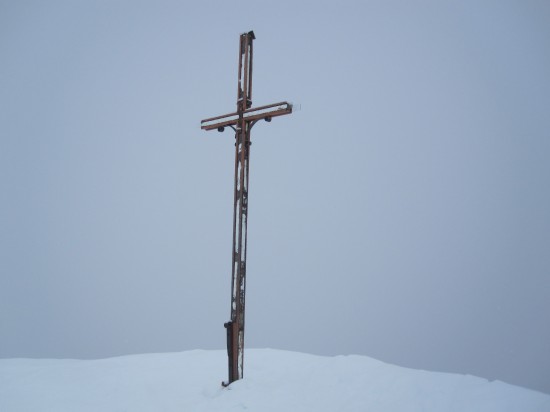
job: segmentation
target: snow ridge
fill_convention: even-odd
[[[0,411],[10,412],[49,411],[62,412],[181,411],[249,411],[276,412],[311,411],[319,412],[338,411],[423,411],[550,412],[550,395],[496,381],[492,382],[472,376],[407,369],[362,356],[323,357],[300,353],[268,349],[248,349],[245,354],[246,360],[245,379],[236,382],[227,388],[221,388],[221,381],[226,378],[226,354],[224,350],[210,351],[198,350],[175,353],[135,355],[96,360],[10,359],[0,360]]]

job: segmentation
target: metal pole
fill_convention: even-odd
[[[229,374],[227,385],[243,377],[245,306],[247,227],[248,205],[249,159],[250,141],[250,123],[244,116],[244,112],[252,105],[251,94],[252,72],[252,43],[254,39],[253,31],[240,35],[239,66],[239,80],[237,106],[238,120],[236,126],[235,141],[235,178],[234,201],[232,275],[231,320],[224,325],[227,329]]]
[[[253,48],[254,33],[250,31],[241,35],[239,41],[239,60],[237,106],[237,111],[225,115],[212,117],[201,121],[201,129],[206,130],[217,130],[222,133],[227,126],[235,130],[234,208],[233,227],[231,302],[231,315],[230,320],[224,324],[227,335],[228,369],[228,381],[223,383],[224,387],[235,381],[243,378],[244,347],[245,303],[246,273],[249,167],[250,145],[250,132],[254,124],[260,120],[270,122],[272,118],[292,113],[292,105],[287,102],[283,102],[252,108],[252,82]]]

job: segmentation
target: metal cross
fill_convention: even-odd
[[[229,365],[228,381],[224,386],[243,378],[245,301],[247,234],[248,195],[250,140],[250,132],[255,123],[262,119],[268,122],[274,117],[292,113],[292,105],[286,102],[278,103],[252,108],[252,69],[254,32],[240,34],[238,85],[237,112],[201,120],[201,130],[216,130],[223,132],[225,127],[231,127],[235,132],[235,168],[233,238],[232,270],[231,305],[231,319],[224,324],[227,334],[228,367]]]

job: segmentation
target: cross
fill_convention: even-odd
[[[250,133],[253,126],[262,119],[268,122],[274,117],[292,113],[292,105],[287,102],[283,102],[252,108],[252,69],[254,32],[240,34],[239,57],[237,112],[210,118],[201,121],[201,130],[212,130],[216,129],[222,133],[227,126],[235,131],[234,215],[233,222],[233,240],[231,298],[231,319],[224,324],[227,336],[228,368],[228,382],[224,386],[243,378],[245,306],[246,265],[247,243],[248,187],[249,175]]]

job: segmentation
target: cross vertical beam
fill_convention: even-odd
[[[231,319],[227,328],[232,328],[227,337],[232,341],[228,344],[229,355],[229,383],[242,378],[243,374],[244,350],[245,297],[246,279],[246,262],[247,228],[249,165],[250,143],[250,133],[249,124],[244,117],[244,111],[252,105],[252,60],[254,33],[250,32],[240,36],[238,87],[238,97],[237,101],[238,123],[236,129],[235,158],[234,216],[233,227],[232,281],[231,306]]]
[[[263,119],[269,122],[274,117],[292,113],[292,105],[284,102],[252,108],[252,69],[254,32],[240,34],[237,106],[236,112],[203,120],[200,127],[204,130],[211,130],[216,129],[221,132],[226,127],[231,127],[235,132],[234,208],[233,227],[231,302],[231,315],[230,320],[224,324],[227,335],[228,367],[228,381],[224,386],[243,378],[246,272],[247,238],[249,165],[250,147],[250,131],[256,122]]]

